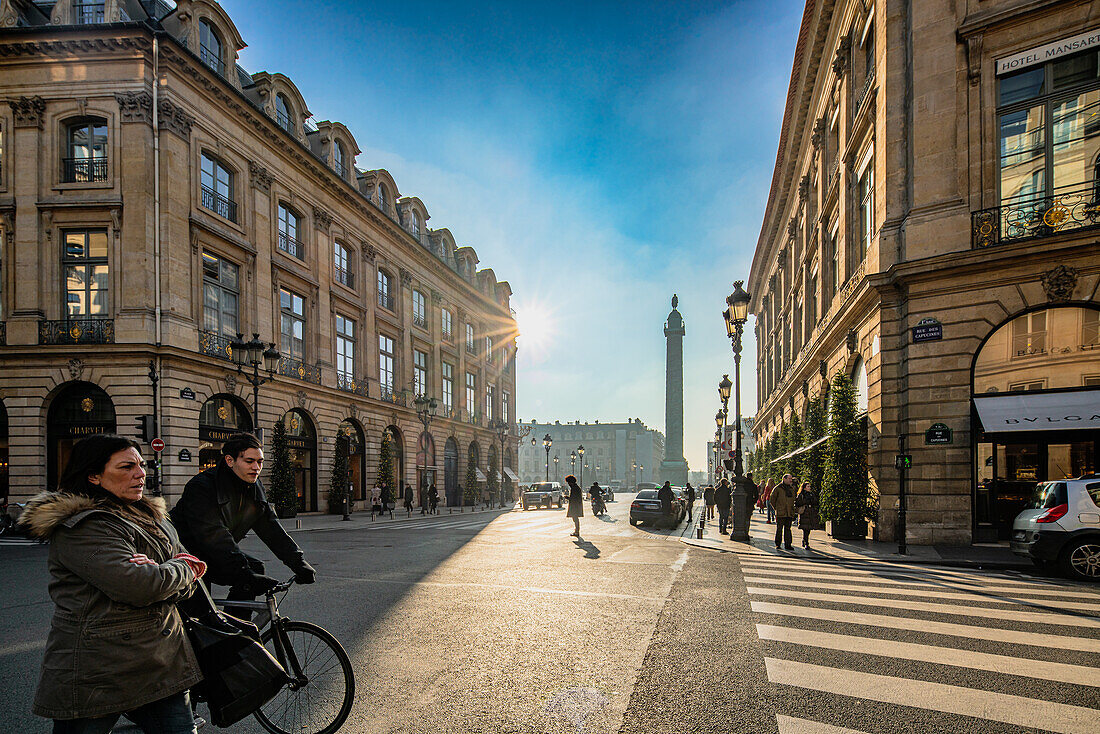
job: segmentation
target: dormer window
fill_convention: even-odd
[[[219,35],[212,25],[204,19],[199,21],[200,61],[221,76],[225,76],[225,65],[223,59],[223,45]]]
[[[281,93],[276,95],[275,106],[277,124],[285,130],[293,134],[295,132],[290,110],[292,110],[285,96]]]
[[[332,165],[335,172],[342,178],[346,176],[345,159],[345,155],[343,145],[338,141],[334,140],[332,148]]]
[[[411,219],[411,233],[415,238],[419,239],[421,230],[421,223],[419,214],[413,211]]]
[[[379,183],[377,187],[376,195],[376,202],[379,208],[384,212],[387,210],[386,201],[386,191],[383,184]]]
[[[72,6],[72,15],[73,23],[77,25],[85,25],[100,24],[104,23],[105,17],[105,2],[74,2]]]

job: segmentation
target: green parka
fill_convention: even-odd
[[[48,568],[50,574],[49,591],[55,607],[33,709],[36,715],[61,720],[101,716],[130,710],[191,688],[202,676],[174,603],[190,594],[195,575],[185,561],[171,558],[183,550],[167,516],[163,499],[148,497],[129,505],[63,492],[44,492],[30,500],[20,520],[32,536],[50,541]],[[140,565],[128,562],[134,554],[144,554],[158,564]]]

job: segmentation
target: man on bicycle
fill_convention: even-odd
[[[206,576],[210,583],[231,586],[226,598],[233,600],[252,600],[276,587],[278,580],[266,575],[263,563],[239,549],[238,543],[252,530],[295,575],[296,583],[309,584],[315,582],[315,570],[305,559],[302,551],[279,523],[263,489],[259,476],[264,461],[262,445],[255,435],[241,432],[230,435],[223,445],[218,466],[199,473],[188,482],[181,497],[169,513],[185,548],[209,565]],[[237,616],[248,619],[252,614],[245,610],[230,610]]]

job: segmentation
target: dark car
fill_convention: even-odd
[[[641,490],[630,506],[629,519],[630,525],[637,525],[642,522],[649,522],[657,525],[664,524],[673,527],[678,525],[683,515],[683,510],[679,502],[674,500],[673,505],[673,514],[670,516],[663,513],[657,490]]]

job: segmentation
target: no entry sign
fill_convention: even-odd
[[[161,452],[165,448],[165,444],[163,440],[159,438],[154,438],[150,444],[152,449],[156,452]]]

